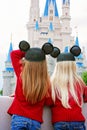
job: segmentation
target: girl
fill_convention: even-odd
[[[54,102],[54,106],[52,106],[52,120],[54,128],[54,130],[86,130],[85,125],[84,126],[85,119],[82,113],[82,105],[83,101],[86,102],[87,102],[87,88],[82,80],[77,74],[76,70],[75,57],[73,56],[77,56],[79,55],[81,51],[79,47],[78,46],[74,46],[70,49],[70,53],[60,53],[60,50],[58,49],[57,63],[56,64],[55,69],[51,78],[52,90],[52,98]],[[52,53],[51,55],[53,56],[54,54]]]
[[[8,112],[11,116],[12,114],[11,126],[11,130],[39,130],[43,121],[42,116],[43,111],[43,107],[45,102],[47,92],[50,86],[49,76],[48,76],[46,60],[46,54],[50,54],[52,52],[53,48],[53,47],[51,44],[47,43],[44,44],[41,49],[39,48],[30,48],[30,45],[25,41],[21,41],[19,45],[20,50],[15,50],[11,52],[11,56],[12,64],[14,68],[15,73],[17,77],[17,81],[15,93],[15,96],[12,104],[8,110]]]

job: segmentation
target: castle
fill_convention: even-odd
[[[40,48],[45,42],[49,42],[51,43],[62,51],[68,52],[70,47],[71,47],[76,44],[76,45],[80,46],[79,45],[78,35],[74,41],[74,36],[71,36],[72,32],[72,28],[70,26],[71,19],[70,12],[70,0],[62,0],[62,14],[60,18],[57,5],[56,0],[46,0],[45,6],[44,8],[44,12],[42,17],[40,17],[40,13],[39,0],[31,0],[31,3],[29,15],[29,20],[27,24],[28,38],[28,42],[30,43],[31,47],[39,46]],[[10,43],[10,45],[7,59],[5,63],[5,69],[3,72],[3,95],[10,95],[14,90],[15,86],[15,82],[16,78],[11,64],[10,53],[13,49],[12,47],[12,43]],[[85,59],[85,51],[84,48],[81,55],[76,58],[77,70],[78,74],[81,74],[86,68]],[[47,58],[48,64],[48,70],[51,76],[55,65],[55,61],[52,57],[48,56]]]

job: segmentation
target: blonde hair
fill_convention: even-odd
[[[54,103],[56,99],[56,97],[60,100],[61,100],[62,105],[66,108],[70,108],[71,107],[69,103],[69,96],[71,95],[75,101],[80,107],[82,103],[79,98],[81,98],[82,101],[82,96],[78,97],[78,93],[80,96],[80,93],[84,92],[83,91],[82,87],[85,86],[85,85],[81,78],[77,75],[76,70],[76,66],[75,61],[63,61],[61,62],[57,62],[55,68],[54,72],[51,78],[52,90],[52,96]],[[78,87],[79,85],[79,89]]]
[[[48,84],[50,84],[49,79],[48,73],[47,71],[47,67],[46,60],[39,62],[30,62],[26,60],[24,60],[23,67],[24,65],[23,70],[21,74],[22,81],[23,87],[23,93],[27,101],[29,101],[34,104],[35,103],[41,100],[43,100],[41,99],[45,96],[50,85]]]

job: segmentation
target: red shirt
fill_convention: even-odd
[[[7,112],[9,113],[7,114],[13,115],[11,114],[16,114],[22,116],[36,120],[40,122],[43,122],[42,116],[43,114],[43,109],[45,101],[45,98],[39,102],[35,104],[31,104],[30,102],[27,102],[23,94],[22,87],[22,83],[20,78],[21,68],[22,67],[20,63],[20,60],[24,57],[25,53],[19,50],[15,50],[11,52],[11,54],[12,64],[17,77],[17,82],[16,86],[15,95],[14,99],[10,107]]]
[[[71,122],[76,121],[85,121],[85,119],[82,113],[82,107],[79,107],[72,97],[73,96],[70,96],[69,103],[71,107],[72,108],[67,108],[63,107],[63,106],[60,100],[57,98],[55,102],[55,106],[54,104],[51,108],[52,114],[52,121],[53,123],[60,122],[65,122],[63,121],[68,122],[69,122],[73,121]],[[87,87],[84,87],[83,97],[83,101],[86,102],[87,102]],[[79,90],[78,97],[79,95],[79,99],[81,102],[81,94]]]

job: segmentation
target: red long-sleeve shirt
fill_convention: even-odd
[[[16,114],[22,116],[36,120],[40,122],[44,122],[43,121],[42,117],[44,104],[45,102],[45,98],[39,102],[35,104],[31,104],[30,102],[27,102],[23,94],[22,87],[22,83],[20,78],[21,68],[22,67],[20,61],[23,57],[24,57],[25,53],[19,50],[15,50],[11,52],[11,57],[12,63],[15,73],[17,77],[17,82],[16,86],[15,95],[14,99],[10,107],[7,112],[12,115],[12,114]]]
[[[54,104],[54,105],[51,106],[52,118],[52,123],[61,122],[65,122],[63,121],[68,122],[69,122],[73,121],[71,122],[76,121],[85,121],[85,118],[82,113],[82,107],[78,106],[76,102],[74,100],[72,96],[70,94],[69,103],[71,107],[72,108],[67,108],[63,107],[62,103],[61,102],[57,97],[56,100]],[[83,95],[83,102],[86,103],[87,101],[87,87],[84,87],[83,93],[82,97]],[[52,103],[52,99],[50,98],[45,102],[49,102],[49,105],[53,104]],[[79,99],[81,102],[81,94],[79,90],[78,97],[79,95]],[[78,86],[77,86],[78,88],[80,87]]]

